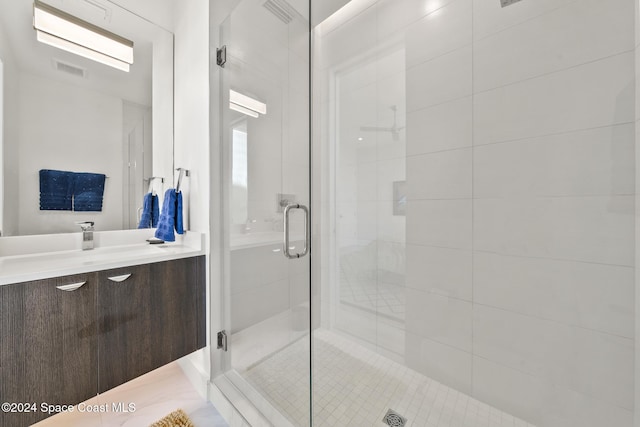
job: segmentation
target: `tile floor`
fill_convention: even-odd
[[[388,409],[393,409],[408,419],[406,425],[419,427],[530,427],[534,426],[381,356],[341,336],[326,330],[314,331],[314,426],[387,426],[381,421]],[[309,339],[307,335],[248,369],[243,376],[296,426],[310,425],[308,404],[309,386],[308,355]]]
[[[228,424],[212,404],[200,396],[183,372],[178,363],[174,362],[133,380],[87,401],[88,404],[109,405],[115,402],[135,403],[136,408],[135,412],[129,413],[116,412],[100,413],[75,412],[59,414],[35,424],[36,427],[146,427],[180,407],[188,414],[196,427],[228,427]]]

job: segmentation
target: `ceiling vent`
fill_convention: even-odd
[[[503,8],[507,6],[511,5],[520,1],[522,0],[499,0],[501,1],[501,5]]]
[[[297,14],[294,8],[288,3],[284,0],[268,0],[262,5],[272,13],[279,19],[286,24],[288,24],[292,21],[294,16]]]
[[[54,69],[58,71],[72,75],[77,77],[86,78],[87,76],[87,70],[72,64],[61,61],[57,59],[53,59],[52,61]]]

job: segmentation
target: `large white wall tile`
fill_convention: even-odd
[[[565,5],[575,2],[575,0],[548,0],[522,1],[509,7],[502,8],[499,1],[477,0],[473,0],[473,11],[474,19],[473,23],[474,39],[479,40],[491,34],[502,31],[508,28],[522,24],[531,19],[551,12]]]
[[[407,112],[413,111],[471,95],[472,89],[472,50],[470,45],[407,69],[406,81],[408,87],[412,89],[406,93]]]
[[[616,56],[489,91],[476,94],[474,98],[474,144],[478,145],[576,130],[632,122],[634,118],[633,106],[634,104],[633,53],[624,53]],[[408,78],[409,85],[412,79]]]
[[[399,286],[405,286],[406,265],[406,248],[404,243],[390,242],[382,240],[378,240],[378,257],[377,261],[378,273],[378,281]],[[398,295],[404,295],[404,289],[398,288]]]
[[[357,189],[356,200],[361,201],[375,201],[377,197],[377,186],[378,178],[377,180],[378,169],[376,163],[367,163],[357,165]]]
[[[456,0],[438,10],[436,13],[431,13],[406,29],[405,39],[406,59],[406,67],[408,68],[419,64],[470,44],[472,40],[472,0]]]
[[[471,249],[472,233],[472,217],[471,213],[472,205],[471,200],[429,200],[421,201],[415,200],[407,202],[407,232],[406,241],[411,244],[437,246],[442,247],[464,249]]]
[[[511,197],[526,196],[618,195],[634,193],[634,157],[635,145],[633,124],[621,125],[560,134],[505,143],[493,144],[476,147],[474,151],[474,197]],[[408,169],[411,173],[411,162]]]
[[[362,201],[357,203],[357,220],[356,224],[357,230],[357,236],[359,240],[375,240],[377,237],[378,211],[377,213],[378,202],[374,201]]]
[[[376,165],[377,169],[377,201],[391,201],[395,200],[394,189],[394,183],[407,180],[406,165],[406,160],[405,157],[379,161]]]
[[[471,301],[472,297],[472,251],[413,245],[406,245],[406,281],[407,287],[435,294]]]
[[[501,255],[489,253],[475,252],[473,259],[474,302],[503,309],[629,338],[633,338],[634,330],[634,268],[598,264]],[[408,284],[412,265],[412,251],[408,250]]]
[[[579,392],[627,409],[633,409],[633,378],[634,348],[633,340],[601,333],[480,305],[474,305],[473,350],[476,355],[541,378],[558,386]]]
[[[336,309],[336,319],[335,324],[337,328],[365,342],[375,346],[377,342],[377,317],[375,313],[370,312],[358,309],[348,304],[340,303]]]
[[[640,45],[634,49],[635,61],[635,82],[640,81]],[[635,117],[636,121],[640,119],[640,85],[636,84],[635,109]],[[638,28],[636,33],[640,35],[640,21],[637,25]]]
[[[396,36],[412,23],[429,14],[439,14],[449,4],[457,0],[381,0],[377,2],[378,18],[378,40],[387,40]]]
[[[474,249],[479,250],[507,254],[610,264],[629,266],[633,265],[634,243],[633,237],[634,225],[634,196],[613,196],[606,197],[536,198],[506,199],[475,199],[474,204]]]
[[[406,333],[402,324],[390,325],[385,318],[378,316],[376,324],[377,330],[377,340],[376,344],[378,348],[391,353],[390,356],[394,359],[404,360],[405,342],[405,337]]]
[[[406,293],[406,330],[410,333],[469,352],[472,348],[472,306],[470,302],[444,296],[429,292],[425,292],[407,288]]]
[[[415,335],[408,333],[406,335],[406,347],[405,356],[407,366],[436,380],[450,385],[461,392],[471,393],[472,356],[470,353]]]
[[[407,156],[467,147],[472,145],[473,130],[472,123],[472,113],[473,109],[471,97],[467,97],[428,108],[422,109],[409,113],[407,117]]]
[[[453,150],[407,157],[407,196],[408,200],[470,198],[472,194],[472,148],[467,149]]]
[[[330,32],[322,36],[322,42],[321,63],[325,66],[335,66],[353,58],[355,53],[361,53],[369,50],[375,48],[376,44],[377,28],[377,11],[375,7],[369,7],[352,19],[348,21],[348,25],[343,25]]]
[[[407,217],[403,215],[398,215],[394,214],[393,207],[396,202],[392,201],[378,201],[377,220],[377,236],[378,240],[383,240],[389,242],[404,243],[406,239],[407,221]]]
[[[633,12],[634,7],[633,2],[626,0],[583,0],[570,3],[557,9],[478,41],[474,45],[474,91],[479,92],[592,61],[632,50],[634,45],[633,32],[634,25]]]
[[[532,376],[496,363],[481,357],[473,357],[473,393],[477,398],[514,414],[519,414],[526,420],[537,426],[552,427],[601,427],[606,426],[631,427],[633,422],[633,411],[609,404],[574,391],[559,387],[538,377]]]

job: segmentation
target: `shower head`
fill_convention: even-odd
[[[501,5],[503,8],[507,6],[511,5],[517,2],[522,1],[520,0],[499,0],[501,1]]]

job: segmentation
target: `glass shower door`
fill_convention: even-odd
[[[218,59],[221,64],[221,101],[225,202],[225,266],[228,273],[225,286],[227,350],[225,354],[225,377],[273,425],[310,425],[310,303],[309,204],[310,200],[309,159],[309,14],[307,1],[301,2],[242,0],[220,27],[222,49]]]

